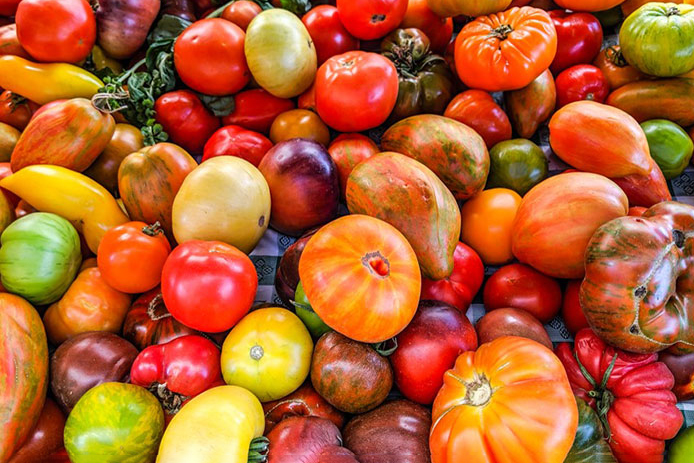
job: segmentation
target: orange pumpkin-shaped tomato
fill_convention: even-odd
[[[592,12],[608,10],[624,2],[624,0],[554,0],[557,5],[565,9],[568,9],[574,11],[587,11]]]
[[[519,89],[528,85],[549,67],[555,56],[557,47],[557,34],[551,19],[545,11],[530,7],[521,7],[479,18],[465,25],[457,37],[455,47],[455,63],[458,76],[466,86],[489,91],[502,91]]]
[[[388,223],[372,217],[356,214],[342,217],[324,226],[311,237],[302,254],[299,264],[299,274],[306,295],[316,313],[327,325],[346,336],[361,342],[376,343],[392,338],[407,326],[416,312],[420,295],[421,277],[417,258],[411,246],[400,232]]]
[[[430,435],[432,463],[563,463],[573,443],[578,423],[578,414],[574,395],[561,362],[547,347],[526,338],[506,336],[483,345],[475,352],[465,352],[459,356],[453,369],[445,373],[443,386],[433,404],[433,423]]]

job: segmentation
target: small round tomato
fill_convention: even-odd
[[[521,202],[521,197],[513,190],[502,188],[496,188],[488,190],[484,190],[466,202],[461,209],[461,241],[474,249],[480,256],[485,264],[492,265],[498,265],[506,263],[513,259],[511,244],[512,225]]]
[[[315,141],[327,147],[330,142],[330,132],[328,128],[318,115],[311,111],[303,109],[294,109],[283,113],[276,117],[270,129],[270,138],[274,144],[294,138],[303,138]]]
[[[239,0],[226,7],[222,13],[221,18],[232,22],[245,31],[248,26],[254,17],[258,15],[263,10],[257,3],[247,0]]]
[[[295,104],[291,99],[287,99],[276,97],[263,89],[251,89],[239,93],[234,96],[235,107],[233,112],[228,115],[223,117],[222,121],[224,125],[238,125],[250,130],[266,134],[269,132],[272,123],[277,116],[282,113],[295,108]]]
[[[310,88],[303,93],[298,97],[297,104],[298,108],[303,109],[309,110],[317,113],[316,107],[315,96],[315,84],[312,84]]]
[[[330,58],[319,69],[316,75],[316,108],[322,120],[329,126],[341,132],[360,132],[377,126],[386,121],[397,101],[399,82],[397,71],[392,62],[379,54],[359,51],[352,51]]]
[[[561,310],[561,314],[567,328],[574,335],[583,328],[590,327],[581,307],[579,297],[580,287],[583,280],[570,280],[567,284],[564,292]]]
[[[219,118],[215,117],[203,104],[195,93],[188,90],[179,90],[163,94],[158,98],[154,106],[157,120],[168,134],[171,140],[193,154],[201,153],[206,142],[209,138],[220,126]]]
[[[443,116],[454,119],[471,127],[483,138],[488,149],[500,142],[511,138],[512,134],[511,124],[506,114],[501,107],[497,104],[489,93],[479,90],[467,90],[456,96],[448,105]]]
[[[396,28],[402,21],[407,10],[408,0],[337,0],[336,4],[340,19],[346,28],[353,36],[363,40],[375,40],[383,37]]]
[[[97,264],[103,278],[110,286],[119,291],[132,294],[145,292],[157,286],[160,282],[162,269],[171,249],[169,242],[159,224],[148,225],[143,222],[133,221],[110,229],[105,233],[99,245],[97,256]]]
[[[524,264],[510,264],[496,271],[486,282],[483,293],[483,302],[487,312],[501,308],[513,308],[526,310],[543,323],[547,323],[557,315],[562,304],[562,296],[561,289],[557,281]]]
[[[166,306],[174,318],[191,328],[206,332],[221,332],[231,328],[249,311],[253,303],[258,283],[255,267],[248,256],[233,246],[217,241],[206,241],[192,240],[180,244],[169,256],[162,271],[162,295]]]
[[[8,124],[21,131],[26,127],[31,119],[34,112],[39,109],[39,105],[9,91],[5,90],[0,96],[0,122]]]
[[[361,134],[354,133],[348,134],[341,134],[330,144],[328,151],[331,157],[337,166],[340,182],[340,186],[343,199],[345,196],[346,185],[349,175],[356,165],[380,152],[378,146],[369,138]]]
[[[359,40],[355,38],[349,33],[340,20],[338,9],[330,5],[319,5],[312,9],[301,18],[314,42],[319,66],[329,58],[346,52],[359,49]]]
[[[592,65],[581,64],[569,68],[560,73],[556,79],[557,101],[557,109],[575,101],[588,100],[604,103],[610,91],[609,83],[600,69]]]
[[[203,152],[202,162],[213,157],[225,155],[240,157],[250,162],[257,167],[265,154],[274,145],[268,138],[261,134],[236,125],[230,125],[221,128],[214,133],[205,144]]]
[[[453,19],[440,17],[431,10],[428,5],[427,0],[409,0],[404,18],[398,27],[404,29],[411,28],[415,28],[420,30],[429,38],[432,51],[438,54],[443,54],[452,37],[453,29]]]
[[[178,36],[174,46],[174,63],[178,74],[186,85],[194,90],[209,95],[229,95],[238,92],[250,81],[250,71],[247,65],[244,50],[244,43],[245,33],[240,27],[229,21],[219,18],[211,18],[197,21]]]
[[[87,0],[23,0],[18,7],[15,19],[17,26],[17,36],[22,47],[36,60],[44,62],[61,62],[76,63],[86,58],[91,51],[96,39],[96,22],[92,8]]]

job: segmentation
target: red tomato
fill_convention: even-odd
[[[280,114],[295,108],[295,104],[292,100],[275,97],[263,89],[253,89],[238,93],[234,98],[235,107],[233,112],[222,118],[223,125],[238,125],[250,130],[267,134],[275,118]]]
[[[581,64],[569,68],[561,72],[555,81],[557,94],[557,109],[558,109],[572,102],[583,100],[592,100],[600,103],[604,103],[609,93],[609,84],[602,71],[593,65]]]
[[[352,51],[331,58],[318,69],[315,82],[316,90],[316,108],[322,120],[331,127],[341,132],[360,132],[377,126],[385,122],[393,109],[397,99],[399,84],[398,74],[392,62],[379,54],[359,51]]]
[[[579,293],[582,280],[572,280],[568,281],[563,297],[561,313],[563,319],[568,330],[574,335],[583,328],[588,328],[589,325],[581,307],[579,299]]]
[[[454,268],[450,277],[440,280],[430,280],[423,277],[421,299],[436,300],[445,302],[455,307],[463,313],[466,312],[473,299],[480,289],[484,278],[484,265],[479,255],[470,247],[460,241],[456,246],[454,253]]]
[[[119,291],[132,294],[145,292],[157,286],[160,282],[162,269],[171,249],[170,245],[163,231],[157,223],[150,226],[143,222],[133,221],[109,229],[104,235],[99,245],[97,256],[97,264],[103,278],[108,285]]]
[[[347,180],[351,172],[357,164],[379,153],[380,151],[377,145],[369,138],[363,135],[356,133],[340,134],[329,146],[328,151],[331,157],[337,166],[340,182],[342,198],[345,198],[345,193]]]
[[[176,41],[174,47],[174,63],[178,74],[184,83],[192,89],[208,95],[229,95],[240,91],[250,80],[251,74],[246,62],[244,51],[245,33],[240,27],[229,21],[219,18],[211,18],[198,21],[183,31]]]
[[[589,13],[569,13],[562,10],[554,10],[549,12],[557,33],[557,51],[550,68],[555,75],[573,65],[592,63],[601,49],[603,40],[603,33],[601,25],[595,16]]]
[[[21,0],[0,0],[0,16],[14,16],[18,6]]]
[[[30,120],[34,111],[38,109],[39,105],[9,91],[5,89],[0,96],[0,121],[10,125],[21,131],[26,127]]]
[[[492,147],[499,142],[510,139],[512,135],[512,130],[510,122],[506,114],[489,93],[479,90],[467,90],[456,96],[449,104],[445,111],[444,116],[454,119],[469,126],[482,136],[488,149]]]
[[[339,11],[339,16],[346,29],[355,37],[364,40],[380,39],[399,26],[405,15],[407,8],[408,0],[337,0],[336,4]]]
[[[52,107],[56,106],[65,102],[69,100],[66,99],[59,99],[47,103],[42,105],[36,109],[33,113],[31,117],[32,120],[43,112]]]
[[[427,0],[409,0],[404,18],[398,27],[401,28],[416,28],[422,31],[429,38],[432,51],[439,54],[443,54],[452,37],[453,29],[453,18],[443,18],[437,15],[428,7]]]
[[[12,206],[16,208],[19,203],[20,198],[10,191],[3,188],[0,189],[7,199]],[[12,174],[10,162],[4,162],[0,164],[0,180]]]
[[[556,316],[562,303],[562,295],[560,287],[557,281],[526,265],[520,264],[511,264],[501,268],[492,275],[485,284],[483,295],[484,305],[487,312],[500,308],[511,308],[524,309],[544,323],[548,322]]]
[[[303,16],[302,20],[314,42],[316,50],[319,66],[329,58],[346,52],[359,49],[359,40],[353,37],[345,28],[340,20],[340,16],[336,7],[329,5],[319,5],[311,10]]]
[[[629,216],[641,216],[645,213],[648,208],[644,207],[637,206],[633,207],[630,207],[628,213]]]
[[[297,105],[299,109],[304,109],[312,111],[317,112],[316,108],[315,95],[315,83],[314,83],[303,93],[299,96],[297,101]]]
[[[191,240],[179,245],[169,256],[164,266],[162,274],[162,295],[166,306],[175,319],[191,328],[206,332],[220,332],[230,329],[248,312],[253,303],[258,283],[255,267],[248,256],[233,246],[217,241],[207,241]]]
[[[158,98],[155,104],[156,118],[169,135],[171,140],[193,154],[201,153],[207,140],[220,126],[219,118],[215,117],[202,103],[196,94],[188,90],[179,90],[163,94]]]
[[[222,18],[235,24],[245,31],[252,20],[256,16],[263,10],[258,4],[248,0],[239,0],[225,8],[220,18]]]
[[[212,135],[204,146],[202,161],[215,157],[225,155],[240,157],[250,162],[257,167],[265,154],[273,145],[269,139],[260,133],[248,130],[236,125],[230,125],[221,128]]]
[[[21,45],[36,60],[46,62],[61,62],[76,63],[84,59],[89,55],[96,40],[96,22],[92,8],[86,0],[23,0],[18,7],[15,19],[17,26],[17,35]]]

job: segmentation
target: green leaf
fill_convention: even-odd
[[[200,99],[207,109],[211,111],[216,117],[223,117],[229,115],[235,109],[235,104],[233,96],[213,96],[197,93]]]
[[[282,8],[287,10],[301,17],[312,8],[310,0],[281,0],[281,4]]]
[[[175,41],[179,34],[193,23],[191,22],[176,16],[164,14],[158,22],[148,37],[148,42],[153,45],[166,41]]]
[[[274,8],[271,1],[269,0],[252,0],[257,4],[264,10],[266,10]]]

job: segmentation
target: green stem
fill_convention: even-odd
[[[159,234],[163,234],[163,230],[159,221],[156,221],[154,224],[143,227],[142,230],[143,233],[149,236],[155,236]]]
[[[397,350],[398,346],[397,338],[394,337],[383,342],[372,344],[373,349],[383,357],[387,357],[393,354]],[[389,344],[392,344],[389,348]]]
[[[141,66],[146,63],[146,58],[143,58],[122,74],[121,75],[116,81],[118,83],[122,84],[126,82],[126,81],[135,71],[137,69]]]
[[[204,18],[206,19],[211,18],[215,18],[220,17],[225,9],[232,4],[238,0],[231,0],[218,8]]]

